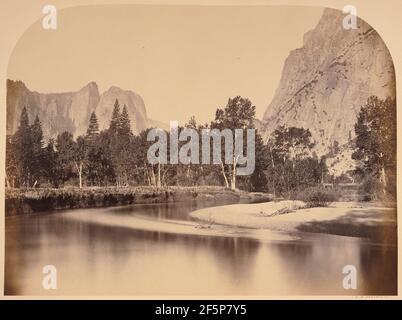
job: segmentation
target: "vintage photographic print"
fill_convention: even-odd
[[[63,297],[89,296],[96,297],[112,296],[186,298],[209,297],[398,296],[397,193],[397,111],[395,61],[380,33],[359,15],[359,7],[352,4],[337,9],[323,6],[260,5],[106,4],[93,2],[63,8],[51,2],[38,6],[41,10],[20,37],[9,58],[6,78],[4,194],[4,297],[46,296]]]

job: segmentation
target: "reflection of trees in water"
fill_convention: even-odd
[[[300,242],[298,241],[296,242],[277,243],[271,246],[271,249],[277,252],[278,256],[279,254],[283,260],[287,261],[289,265],[296,266],[298,270],[300,267],[300,263],[307,263],[308,259],[310,259],[313,252],[313,246],[311,242]],[[296,262],[298,263],[293,263]]]
[[[255,240],[240,238],[209,236],[200,236],[181,234],[172,234],[155,231],[154,232],[139,230],[128,229],[119,227],[109,227],[100,225],[71,221],[67,221],[72,224],[70,229],[73,229],[79,232],[80,242],[86,242],[86,247],[92,248],[87,251],[90,263],[96,263],[96,257],[97,251],[101,250],[107,252],[113,260],[113,263],[124,263],[126,257],[137,252],[141,255],[145,252],[149,252],[157,257],[154,263],[158,263],[157,259],[158,251],[165,250],[181,251],[191,259],[195,261],[198,254],[206,254],[214,259],[209,259],[208,262],[214,262],[218,270],[222,270],[222,276],[227,278],[229,282],[236,283],[247,282],[250,275],[250,269],[254,264],[254,260],[260,246],[259,242]],[[64,230],[57,236],[66,237],[78,237],[72,232],[67,232]],[[165,253],[161,251],[161,255]]]
[[[110,250],[116,258],[122,258],[129,252],[136,248],[136,250],[159,250],[161,244],[169,246],[177,246],[177,249],[183,249],[187,251],[189,255],[195,255],[201,250],[205,250],[216,259],[212,260],[216,263],[219,269],[234,281],[245,281],[260,246],[258,241],[250,239],[231,237],[201,236],[182,234],[172,234],[155,231],[154,232],[113,227],[107,227],[98,225],[86,224],[80,227],[83,234],[88,234],[87,242],[97,241],[97,245],[104,247],[110,246]]]
[[[105,248],[109,247],[114,255],[125,255],[127,251],[131,251],[134,246],[138,247],[141,242],[148,248],[153,246],[162,244],[184,246],[188,246],[196,250],[203,247],[216,256],[224,264],[228,263],[236,268],[242,269],[238,259],[242,259],[241,264],[246,264],[255,253],[259,247],[259,242],[255,240],[241,238],[210,236],[202,236],[182,234],[173,234],[156,231],[137,230],[130,228],[111,226],[107,226],[74,220],[64,219],[56,214],[41,217],[37,216],[32,220],[35,222],[28,225],[24,224],[16,224],[18,230],[26,226],[18,238],[23,239],[22,233],[40,238],[40,234],[50,236],[46,241],[55,245],[61,241],[66,244],[71,241],[85,243],[90,247],[99,246]],[[165,205],[162,207],[167,207],[170,205]],[[39,239],[32,242],[36,243]],[[229,260],[225,262],[221,260]]]
[[[234,238],[226,237],[228,238],[220,237],[222,238],[215,237],[217,238],[210,238],[207,244],[209,252],[215,257],[214,261],[217,265],[224,273],[231,278],[231,281],[239,283],[245,282],[249,280],[251,270],[254,265],[257,254],[260,249],[261,245],[258,241],[244,238]]]
[[[36,250],[42,246],[37,244],[46,243],[52,246],[52,241],[48,241],[47,237],[47,233],[50,229],[47,223],[41,223],[43,219],[47,221],[51,215],[43,214],[42,216],[34,215],[27,215],[8,217],[5,220],[5,262],[4,293],[8,295],[17,295],[21,293],[22,289],[20,283],[24,270],[32,265],[32,257],[37,258]],[[53,231],[55,241],[57,236],[63,229],[60,224],[60,220],[56,223]]]
[[[364,286],[365,294],[372,295],[372,294],[383,295],[397,295],[397,248],[393,246],[379,246],[365,245],[361,247],[360,254],[360,270],[358,270],[358,279],[369,279],[369,281],[361,281],[357,284]]]
[[[63,229],[60,225],[59,220],[55,220],[54,229],[49,227],[48,222],[52,215],[42,214],[44,215],[26,215],[7,217],[5,220],[5,264],[4,293],[8,295],[16,295],[21,294],[22,289],[20,283],[25,269],[30,267],[33,258],[36,258],[41,255],[37,253],[44,247],[40,243],[46,243],[49,245],[57,245],[57,238],[59,234],[64,234]],[[51,239],[47,239],[47,234],[51,229],[53,235]]]
[[[314,275],[317,271],[315,266],[311,264],[313,257],[313,243],[309,242],[305,242],[295,241],[296,242],[276,243],[270,246],[270,248],[279,258],[283,267],[283,277],[288,278],[288,282],[293,284],[296,290],[304,290],[304,294],[315,294],[312,282]],[[302,294],[301,292],[295,292],[292,294]],[[267,267],[267,272],[269,272],[269,267]]]
[[[138,230],[126,230],[120,227],[121,231],[111,229],[105,232],[111,233],[107,236],[110,240],[110,235],[116,234],[112,237],[117,241],[113,244],[121,248],[114,253],[117,255],[122,254],[126,254],[119,244],[120,240],[127,251],[131,248],[141,246],[147,250],[154,248],[159,251],[161,244],[169,246],[177,246],[177,250],[184,249],[190,255],[196,255],[200,250],[205,251],[214,257],[213,261],[217,264],[218,268],[222,270],[222,273],[227,275],[235,281],[241,281],[246,278],[250,268],[253,264],[253,260],[257,253],[260,246],[259,242],[255,240],[240,238],[209,236],[199,236],[183,234],[172,234],[160,232],[153,232]],[[99,236],[105,236],[103,230]]]
[[[199,201],[195,200],[191,201],[176,202],[166,203],[144,204],[133,205],[115,208],[113,208],[113,212],[120,214],[139,214],[145,216],[162,219],[192,220],[188,213],[193,211],[208,207],[231,204],[238,203],[239,201],[231,199],[225,200],[217,200]]]
[[[18,247],[22,245],[19,238],[23,236],[24,228],[25,224],[20,225],[16,223],[14,217],[5,220],[6,233],[5,234],[5,259],[4,270],[5,274],[4,281],[4,295],[17,295],[21,291],[18,282],[18,277],[20,274],[21,270],[26,263],[26,257],[22,250],[18,250]],[[11,229],[13,232],[6,232]]]
[[[282,259],[282,268],[288,283],[293,283],[292,294],[323,295],[350,295],[354,295],[363,293],[360,289],[357,291],[345,291],[342,286],[343,277],[342,270],[345,265],[350,264],[358,266],[357,258],[360,251],[360,243],[358,239],[355,241],[323,235],[316,235],[308,240],[282,244],[273,247],[277,254]]]
[[[295,283],[295,289],[300,284],[305,286],[304,290],[302,294],[335,294],[352,295],[356,294],[367,295],[396,294],[397,286],[397,250],[395,246],[379,245],[374,245],[365,243],[357,238],[353,239],[346,239],[339,238],[325,243],[327,236],[319,237],[310,242],[285,243],[271,246],[282,259],[285,267],[283,269],[287,276],[292,277],[291,281]],[[342,269],[344,265],[353,265],[357,268],[358,286],[358,291],[347,291],[343,290],[342,283],[343,278]]]

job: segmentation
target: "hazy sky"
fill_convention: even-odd
[[[283,65],[289,51],[301,46],[304,33],[315,27],[322,13],[320,8],[275,6],[261,7],[217,7],[109,5],[81,7],[60,10],[58,14],[58,29],[54,31],[43,30],[40,21],[31,26],[17,44],[9,63],[8,78],[25,82],[29,89],[41,92],[53,92],[76,91],[91,81],[96,81],[101,93],[113,85],[136,92],[143,97],[149,117],[161,121],[179,120],[182,125],[194,114],[198,122],[209,122],[214,116],[216,108],[224,106],[228,98],[237,95],[249,98],[257,107],[257,117],[261,118],[278,85]]]

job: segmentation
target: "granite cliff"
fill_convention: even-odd
[[[96,82],[91,82],[79,90],[74,92],[54,93],[40,93],[29,90],[22,81],[7,80],[7,134],[12,134],[17,130],[21,111],[26,105],[31,123],[37,114],[41,121],[45,139],[51,138],[64,131],[69,131],[76,137],[86,133],[90,115],[94,110],[98,118],[99,126],[101,130],[107,128],[109,125],[115,99],[118,99],[121,107],[125,104],[127,107],[132,127],[134,133],[137,133],[145,129],[154,125],[155,121],[148,118],[143,99],[136,93],[128,90],[124,90],[114,86],[100,95]]]
[[[332,9],[325,9],[321,18],[316,27],[304,35],[303,47],[291,51],[284,64],[281,80],[272,100],[265,112],[261,125],[266,137],[277,127],[281,125],[309,128],[317,144],[315,151],[320,155],[326,154],[334,143],[341,145],[347,144],[354,136],[354,125],[360,109],[365,103],[369,96],[375,95],[381,98],[395,97],[395,76],[393,62],[387,47],[379,35],[372,27],[359,18],[357,24],[358,28],[346,30],[342,27],[342,22],[345,15],[340,11]]]

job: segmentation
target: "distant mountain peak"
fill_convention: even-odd
[[[110,92],[123,91],[127,91],[125,90],[124,90],[117,86],[112,86],[105,92]]]
[[[96,89],[94,88],[98,89],[98,86],[96,82],[95,81],[91,81],[84,87],[82,88],[91,88]]]
[[[41,93],[29,90],[25,84],[19,80],[13,80],[7,79],[7,134],[12,134],[17,130],[20,116],[23,107],[26,106],[30,120],[31,122],[38,115],[42,123],[45,139],[53,138],[63,131],[70,131],[75,137],[85,133],[88,125],[90,114],[96,112],[101,129],[105,129],[109,126],[112,112],[115,100],[118,99],[121,105],[126,104],[131,122],[132,130],[137,133],[155,124],[153,120],[148,119],[144,102],[140,95],[130,90],[124,90],[116,86],[112,86],[105,92],[100,95],[97,83],[93,80],[77,91],[57,93]]]

